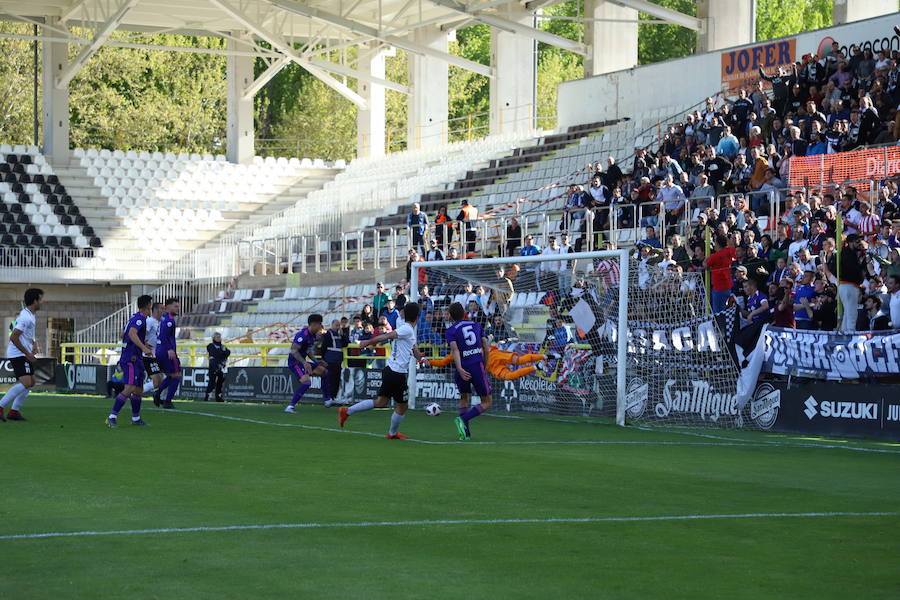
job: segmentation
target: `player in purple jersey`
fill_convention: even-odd
[[[316,360],[314,354],[317,338],[323,330],[323,317],[319,314],[311,314],[308,318],[308,326],[301,329],[294,336],[288,359],[288,368],[293,376],[298,380],[299,385],[295,390],[289,404],[284,411],[288,413],[296,413],[295,407],[311,385],[311,375],[320,376],[323,387],[323,396],[328,397],[326,393],[327,379],[324,375],[326,369],[324,361]]]
[[[460,399],[458,407],[459,416],[453,420],[460,440],[471,440],[470,421],[491,407],[491,391],[486,368],[490,347],[490,342],[484,333],[481,324],[465,319],[466,314],[462,304],[455,302],[449,306],[449,313],[454,323],[446,330],[445,335],[450,347],[455,367],[454,380],[460,392]],[[480,399],[481,403],[470,407],[471,391],[473,386]]]
[[[152,353],[153,349],[145,343],[146,329],[146,320],[151,311],[152,297],[148,295],[141,295],[137,302],[139,311],[130,318],[124,329],[121,358],[118,363],[124,374],[124,389],[116,396],[112,410],[106,421],[106,425],[111,428],[117,427],[117,415],[124,405],[127,399],[130,399],[132,410],[132,424],[140,426],[148,425],[141,419],[140,412],[144,378],[143,355]]]
[[[154,393],[154,404],[158,407],[162,402],[163,408],[170,409],[175,408],[172,402],[179,386],[182,374],[180,362],[177,355],[176,342],[176,324],[175,319],[180,313],[180,299],[172,297],[165,300],[164,305],[165,310],[159,321],[159,328],[158,339],[155,351],[156,359],[166,376],[162,383]],[[161,400],[163,392],[166,392],[165,401]]]

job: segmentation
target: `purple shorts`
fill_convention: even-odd
[[[292,375],[299,381],[303,376],[310,374],[307,370],[305,362],[299,362],[289,366],[289,369]],[[311,361],[311,366],[313,371],[317,367],[318,363],[317,361]]]
[[[142,360],[135,359],[119,363],[123,373],[123,384],[130,386],[143,386],[145,377],[145,374]]]
[[[180,360],[177,356],[174,360],[169,359],[167,351],[156,354],[157,361],[161,369],[163,374],[172,374],[181,373],[181,367]]]
[[[484,363],[480,362],[474,365],[470,365],[462,364],[463,368],[470,373],[471,379],[468,381],[463,380],[454,369],[454,380],[461,394],[470,394],[473,387],[479,398],[483,398],[491,394],[491,389],[487,374],[485,370]]]

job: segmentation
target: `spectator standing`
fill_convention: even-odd
[[[841,326],[841,331],[853,331],[856,326],[859,298],[859,291],[864,279],[866,268],[864,257],[865,253],[865,243],[861,241],[858,235],[850,234],[847,238],[840,256],[840,266],[841,270],[838,290],[843,309],[843,315]]]
[[[878,331],[890,329],[890,316],[886,314],[882,311],[882,299],[876,294],[866,296],[863,303],[865,311],[863,321],[860,325],[865,325],[864,329],[870,331]],[[861,326],[857,329],[863,329]]]
[[[374,321],[373,325],[377,324],[377,319],[383,309],[386,305],[390,298],[385,291],[385,287],[382,282],[378,282],[376,286],[376,293],[372,300],[373,316]],[[366,316],[364,312],[364,317]]]
[[[690,197],[692,201],[691,205],[696,208],[706,209],[710,207],[716,193],[714,187],[708,184],[709,179],[706,174],[702,173],[697,176],[697,184],[692,192]]]
[[[429,223],[427,215],[421,211],[419,203],[413,203],[411,212],[407,217],[406,222],[408,231],[411,237],[411,246],[421,254],[425,253],[424,242],[424,237]]]
[[[331,326],[321,337],[320,350],[327,367],[327,382],[323,381],[322,389],[324,404],[327,408],[332,406],[336,398],[341,397],[340,389],[342,377],[341,373],[344,356],[344,349],[349,342],[349,338],[345,338],[342,334],[340,321],[336,319],[331,322]]]
[[[801,277],[800,283],[795,292],[793,300],[795,315],[795,328],[807,330],[814,329],[814,313],[812,301],[815,295],[815,290],[812,284],[814,279],[814,271],[804,271]]]
[[[348,375],[347,384],[342,387],[344,392],[342,400],[346,402],[362,396],[365,392],[365,370],[367,366],[365,359],[353,358],[348,358],[346,371]],[[365,327],[371,328],[371,324],[364,323],[360,316],[354,317],[347,338],[348,344],[357,344],[362,339],[367,339]],[[352,350],[347,353],[353,352],[362,355],[363,350],[355,351]]]
[[[396,308],[394,299],[389,299],[382,311],[380,316],[385,317],[391,328],[389,331],[393,331],[397,326],[397,322],[400,316],[400,312]]]
[[[361,318],[363,326],[367,323],[371,324],[374,327],[377,323],[378,319],[378,315],[374,312],[372,304],[365,304],[361,310],[360,318]]]
[[[466,246],[466,258],[473,256],[475,252],[477,236],[477,231],[478,209],[470,204],[467,199],[464,199],[459,213],[456,219],[460,223],[461,235],[464,235]]]
[[[706,266],[711,275],[711,300],[712,310],[714,314],[724,310],[732,289],[731,266],[735,259],[735,248],[728,245],[727,240],[724,235],[717,235],[715,239],[715,251],[706,260]]]
[[[768,319],[769,311],[768,299],[763,293],[759,291],[757,282],[753,279],[747,279],[743,283],[746,298],[745,307],[741,312],[743,317],[750,322],[756,322]]]
[[[515,256],[522,243],[522,229],[516,217],[511,217],[506,229],[506,244],[505,248],[506,252],[505,256]]]
[[[224,402],[223,393],[223,388],[227,366],[227,360],[231,352],[222,342],[221,332],[214,332],[211,343],[207,347],[209,369],[207,386],[205,393],[204,401],[209,401],[209,397],[211,392],[215,391],[215,402]]]
[[[425,260],[430,262],[433,261],[440,261],[445,260],[445,255],[442,249],[440,248],[438,240],[432,239],[429,243],[429,248],[425,255]]]
[[[446,251],[448,246],[452,243],[453,233],[453,224],[448,215],[447,205],[441,205],[438,209],[438,213],[435,219],[435,235],[438,245],[442,251]]]
[[[892,327],[895,328],[900,329],[900,275],[889,275],[886,279],[887,288],[890,295],[889,311]]]
[[[394,300],[395,306],[398,311],[402,311],[408,300],[404,292],[404,287],[398,283],[395,287]]]

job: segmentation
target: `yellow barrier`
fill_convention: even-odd
[[[61,345],[61,363],[84,364],[84,359],[88,357],[99,361],[103,364],[108,364],[120,354],[121,343],[67,343]],[[259,359],[262,367],[277,366],[285,363],[287,359],[287,354],[269,355],[270,351],[277,348],[289,349],[292,344],[282,343],[240,343],[227,346],[232,350],[231,362],[246,359]],[[180,343],[177,347],[177,353],[183,365],[193,367],[198,366],[199,358],[206,358],[206,344],[198,343]],[[235,355],[237,350],[249,350],[260,349],[257,353],[242,353]]]

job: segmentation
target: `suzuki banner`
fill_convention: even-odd
[[[774,417],[766,429],[775,431],[807,433],[819,435],[838,435],[878,437],[896,440],[900,439],[900,395],[896,386],[872,384],[851,384],[823,381],[814,381],[806,383],[764,382],[759,384],[750,402],[775,408]]]

